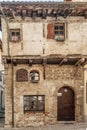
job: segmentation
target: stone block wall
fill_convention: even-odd
[[[77,67],[69,65],[65,65],[61,66],[57,65],[46,65],[45,68],[45,75],[46,79],[44,79],[43,74],[44,70],[42,65],[32,65],[31,68],[28,64],[24,65],[21,64],[13,67],[14,75],[13,85],[14,89],[14,127],[22,127],[35,126],[47,124],[54,124],[58,123],[57,118],[57,94],[60,88],[64,86],[68,86],[69,87],[74,91],[75,95],[75,121],[79,122],[82,121],[83,121],[83,90],[81,87],[83,84],[83,68],[79,66]],[[5,112],[6,110],[5,119],[5,124],[7,127],[11,127],[12,125],[12,68],[10,64],[8,67],[8,75],[6,75],[6,81],[5,100],[6,107]],[[25,95],[45,95],[45,112],[32,112],[24,113],[23,96]],[[28,81],[22,82],[17,82],[16,79],[16,73],[18,69],[22,69],[20,68],[25,68],[28,72]],[[31,83],[30,81],[29,74],[31,70],[38,70],[40,74],[40,79],[38,83]]]

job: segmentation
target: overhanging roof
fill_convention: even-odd
[[[47,16],[54,17],[63,16],[65,18],[68,16],[82,16],[87,17],[87,2],[1,2],[1,4],[3,11],[6,16],[11,17],[13,18],[17,16],[26,17],[26,16],[29,17],[33,17],[33,15],[37,17],[39,16],[43,18],[46,18]],[[0,14],[2,14],[1,11]]]

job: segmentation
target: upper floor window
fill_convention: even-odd
[[[16,77],[17,81],[28,81],[28,74],[27,70],[23,69],[19,69],[18,71],[17,69]]]
[[[24,112],[33,111],[44,111],[45,109],[45,96],[43,95],[25,95],[24,98]]]
[[[65,37],[65,27],[64,23],[51,23],[49,24],[48,25],[48,33],[47,38],[50,39],[54,39],[58,41],[63,41]]]
[[[19,42],[20,40],[20,29],[10,29],[10,41],[15,42]]]
[[[64,24],[55,24],[54,27],[55,40],[62,41],[60,40],[64,40],[64,33],[65,35],[64,30],[65,32],[64,28]]]
[[[30,73],[30,81],[34,83],[39,81],[39,72],[35,70],[32,70]]]

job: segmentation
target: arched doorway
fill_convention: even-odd
[[[60,121],[74,121],[75,119],[75,96],[74,92],[71,88],[66,86],[67,87],[63,87],[58,91],[57,102],[57,112],[58,110],[57,115],[57,120]]]

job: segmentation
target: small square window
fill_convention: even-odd
[[[55,30],[59,29],[58,28],[58,26],[55,26]]]
[[[54,26],[54,30],[55,40],[58,41],[64,41],[65,35],[65,30],[64,23],[56,23]]]
[[[20,29],[11,29],[10,32],[10,41],[15,42],[19,42],[20,40]]]
[[[16,32],[16,36],[20,36],[20,32]]]
[[[61,32],[59,33],[63,35],[65,33],[63,31],[59,31]]]
[[[10,33],[13,35],[11,36],[15,36],[15,32]]]
[[[60,26],[60,30],[63,30],[64,28],[64,26]]]

